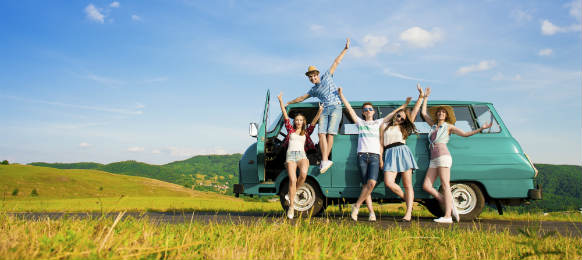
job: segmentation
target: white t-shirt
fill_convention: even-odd
[[[373,153],[380,154],[381,150],[379,130],[382,123],[383,123],[383,119],[379,119],[372,121],[365,121],[358,117],[356,123],[358,130],[358,144],[357,153]]]

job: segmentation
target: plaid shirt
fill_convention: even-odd
[[[306,139],[305,142],[305,151],[312,150],[310,149],[315,149],[315,146],[310,137],[314,130],[315,126],[310,124],[306,129],[305,132]],[[285,126],[287,130],[287,134],[284,141],[284,147],[288,147],[289,140],[291,133],[292,133],[296,132],[294,128],[291,124],[289,119],[285,119]]]

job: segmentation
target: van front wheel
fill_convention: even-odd
[[[324,199],[322,194],[316,182],[311,179],[307,179],[305,183],[301,187],[297,188],[296,195],[294,199],[294,208],[297,213],[309,213],[314,216],[320,214],[324,207]],[[280,201],[283,208],[286,212],[289,207],[289,202],[284,198],[288,193],[288,181],[283,183],[283,184],[280,190]]]

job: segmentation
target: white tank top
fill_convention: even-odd
[[[386,146],[397,142],[406,143],[406,140],[404,140],[399,126],[391,126],[386,130],[384,132],[384,144],[382,145]]]
[[[304,151],[305,147],[304,149],[306,138],[306,136],[305,135],[301,136],[296,132],[290,134],[288,149],[287,151]]]

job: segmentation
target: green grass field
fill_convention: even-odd
[[[194,191],[181,186],[145,178],[113,174],[91,170],[62,170],[31,166],[12,165],[0,167],[0,189],[4,194],[0,204],[0,256],[4,259],[244,259],[430,259],[438,258],[457,259],[549,259],[579,259],[582,255],[582,242],[578,239],[555,234],[543,235],[535,229],[527,229],[516,235],[508,232],[464,230],[455,226],[440,228],[422,228],[416,221],[408,228],[397,227],[379,228],[367,223],[351,223],[347,207],[341,210],[336,206],[330,206],[321,218],[301,218],[291,223],[284,218],[279,201],[263,202],[222,195],[215,193]],[[250,212],[269,213],[275,221],[259,218],[251,224],[189,222],[181,224],[166,223],[143,218],[128,217],[122,220],[104,217],[84,218],[69,217],[58,219],[45,218],[34,220],[19,219],[7,212],[124,212],[129,210],[138,212],[153,211],[177,211],[187,213],[195,211],[228,212]],[[580,221],[580,213],[542,215],[544,214],[509,212],[500,217],[494,210],[486,210],[481,217],[495,219]],[[404,214],[404,204],[376,205],[378,216],[400,216]],[[431,217],[430,213],[420,205],[415,205],[414,217]],[[339,222],[329,221],[328,216],[342,217]],[[366,216],[367,210],[362,207],[361,214]],[[36,196],[31,195],[33,189],[37,191]]]
[[[507,231],[502,232],[465,230],[454,226],[446,228],[425,228],[413,223],[410,228],[402,228],[397,226],[385,229],[365,224],[353,224],[347,221],[339,222],[328,222],[324,219],[299,219],[293,223],[279,217],[273,222],[262,220],[248,224],[191,222],[180,224],[173,224],[153,222],[145,218],[136,219],[131,217],[119,221],[111,218],[79,219],[75,218],[30,220],[24,220],[5,214],[0,214],[0,254],[3,259],[230,259],[579,259],[582,255],[582,241],[578,238],[567,237],[556,234],[543,235],[534,229],[523,229],[520,234],[512,234]]]

